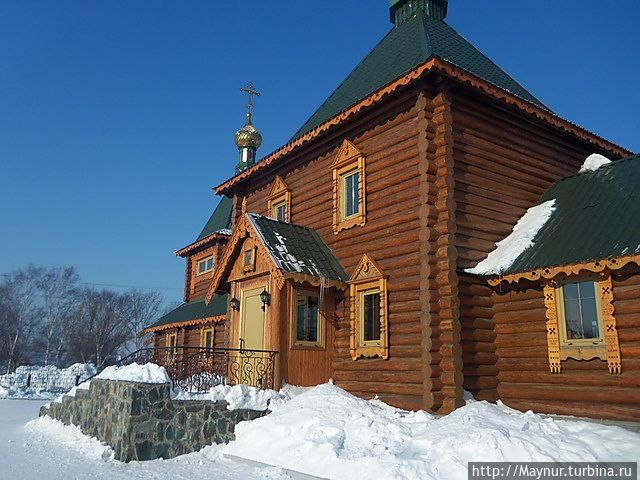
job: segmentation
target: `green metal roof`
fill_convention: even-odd
[[[275,220],[262,216],[249,213],[249,218],[256,232],[269,252],[271,257],[279,269],[286,272],[303,274],[318,278],[322,277],[333,280],[345,281],[349,278],[340,263],[315,230]]]
[[[214,295],[209,305],[205,305],[204,300],[192,301],[181,305],[165,315],[146,329],[155,328],[175,323],[179,323],[224,315],[227,313],[227,294],[223,295]]]
[[[388,84],[425,62],[432,57],[437,57],[457,66],[470,73],[539,107],[549,109],[447,24],[443,21],[431,18],[420,9],[416,14],[393,28],[340,85],[296,133],[294,139],[303,135]]]
[[[504,273],[518,273],[545,267],[586,262],[633,254],[640,252],[640,155],[615,161],[594,171],[586,171],[559,181],[550,187],[541,198],[540,203],[555,199],[555,210],[549,219],[536,235],[533,246],[523,252]]]
[[[219,233],[230,234],[230,230],[232,226],[232,218],[233,198],[222,196],[221,200],[201,232],[196,241],[200,240],[215,233]]]

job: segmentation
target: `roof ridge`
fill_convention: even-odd
[[[577,173],[563,177],[563,178],[553,183],[541,198],[542,199],[550,189],[559,184],[566,181],[586,175],[590,175],[597,174],[603,169],[608,169],[614,166],[618,166],[627,162],[635,160],[640,160],[640,153],[619,159],[612,160],[608,163],[601,166],[596,170],[592,170],[578,171]]]

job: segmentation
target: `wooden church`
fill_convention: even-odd
[[[378,397],[396,407],[446,413],[462,405],[464,389],[481,399],[539,412],[632,420],[640,417],[640,159],[625,149],[559,117],[446,23],[448,0],[391,0],[390,14],[394,26],[284,146],[256,162],[261,139],[248,111],[246,125],[235,135],[241,158],[235,175],[215,189],[222,199],[196,241],[176,253],[186,259],[185,303],[149,327],[157,347],[171,348],[177,358],[185,347],[276,352],[273,384],[315,385],[333,379],[338,386],[365,398]],[[555,200],[552,214],[516,260],[496,271],[477,268],[533,206]],[[595,153],[615,161],[595,171],[578,172],[586,157]]]

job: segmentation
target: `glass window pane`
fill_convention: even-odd
[[[252,262],[252,251],[250,250],[246,250],[244,253],[244,266],[251,266]]]
[[[563,286],[563,295],[565,299],[577,299],[578,297],[578,285],[577,283],[573,283],[571,284],[567,284]]]
[[[363,319],[364,341],[373,341],[380,340],[380,293],[376,292],[363,295]]]
[[[590,339],[598,338],[599,334],[598,321],[597,306],[595,298],[583,298],[581,301],[581,305],[582,321],[584,336],[583,338]]]
[[[204,273],[205,269],[205,262],[199,262],[198,267],[198,272],[200,273]]]
[[[359,172],[355,172],[345,177],[345,216],[348,217],[359,213]]]
[[[313,295],[302,295],[298,294],[296,313],[296,341],[303,342],[318,342],[318,297]]]
[[[282,204],[276,207],[276,218],[277,220],[282,222],[286,221],[286,205]]]
[[[207,270],[211,270],[213,266],[213,258],[211,258],[207,260]]]

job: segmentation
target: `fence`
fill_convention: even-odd
[[[216,348],[176,347],[163,347],[161,348],[148,348],[139,350],[121,360],[117,365],[125,365],[133,363],[143,364],[151,362],[164,366],[173,382],[183,390],[194,392],[204,392],[217,385],[233,385],[244,384],[264,389],[274,388],[275,351]]]
[[[17,391],[25,391],[38,393],[43,392],[55,394],[65,393],[75,386],[96,374],[96,368],[90,364],[75,364],[67,368],[61,369],[53,365],[45,366],[36,366],[32,365],[19,367],[12,373],[0,375],[0,386],[6,389]]]

